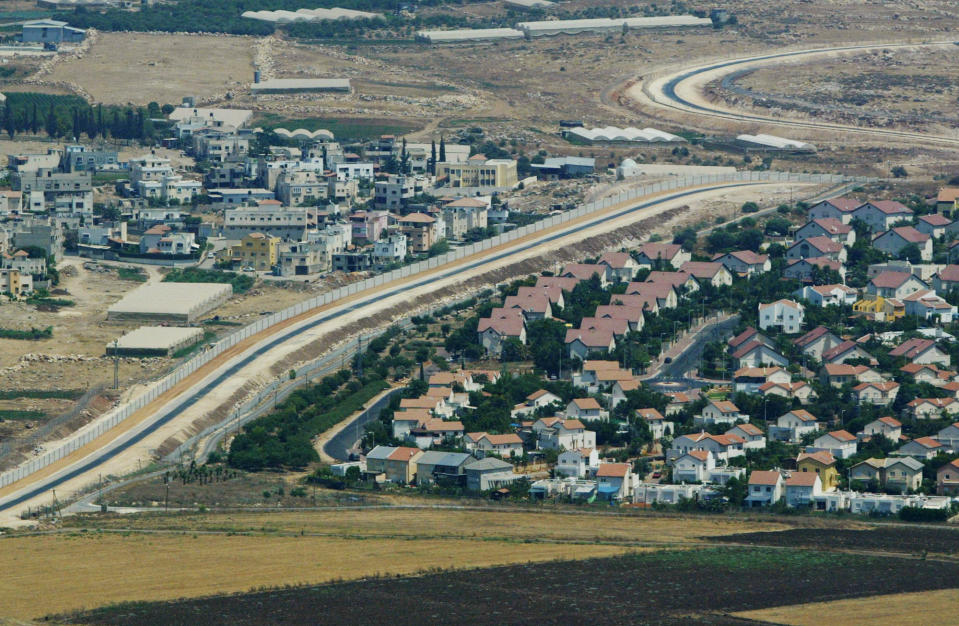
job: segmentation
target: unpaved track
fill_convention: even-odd
[[[544,251],[574,244],[584,239],[628,226],[641,218],[648,218],[695,200],[702,200],[732,192],[781,186],[804,186],[796,183],[742,183],[737,182],[703,186],[663,193],[608,208],[440,267],[381,286],[374,291],[361,292],[273,326],[227,350],[103,436],[65,458],[0,491],[0,524],[17,524],[19,511],[51,503],[50,490],[56,488],[62,497],[95,482],[99,476],[121,475],[137,468],[140,462],[148,462],[154,450],[160,443],[216,409],[251,380],[263,380],[275,363],[316,340],[335,342],[343,339],[338,332],[344,323],[372,316],[391,307],[410,302],[444,288],[454,287],[465,280],[538,256]],[[121,445],[117,438],[148,426],[152,432]],[[152,424],[174,410],[176,417],[156,428]]]
[[[775,66],[787,63],[808,62],[820,57],[830,58],[841,55],[866,53],[884,49],[941,47],[954,46],[952,40],[934,42],[910,43],[899,42],[787,51],[714,62],[649,76],[624,89],[622,93],[641,106],[665,109],[701,117],[719,118],[755,126],[766,125],[820,132],[824,131],[856,134],[876,140],[898,139],[920,144],[959,146],[959,135],[949,136],[885,129],[860,127],[832,123],[780,118],[739,111],[710,102],[703,94],[703,86],[733,72],[751,68]]]

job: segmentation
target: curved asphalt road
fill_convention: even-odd
[[[490,257],[485,257],[470,264],[459,266],[383,292],[378,292],[355,302],[344,308],[322,315],[305,325],[283,333],[247,355],[232,366],[223,371],[205,387],[182,399],[167,413],[122,441],[111,442],[89,460],[62,475],[49,477],[43,480],[42,484],[0,504],[0,511],[6,511],[89,471],[126,450],[180,415],[208,392],[239,372],[244,367],[266,352],[283,343],[304,330],[312,328],[326,322],[356,313],[366,306],[388,297],[400,294],[404,291],[426,285],[439,279],[450,277],[475,269],[489,263],[548,243],[569,235],[571,231],[564,229],[546,237],[537,239],[518,248],[512,248]],[[753,182],[724,183],[672,193],[610,214],[605,213],[575,226],[572,232],[584,230],[603,223],[671,201],[714,190],[738,188],[771,184],[770,180]]]
[[[382,396],[377,402],[368,407],[327,442],[323,445],[323,451],[332,458],[344,461],[349,459],[349,451],[362,436],[364,426],[378,418],[381,412],[389,403],[393,396],[403,391],[403,387],[399,387]]]
[[[826,123],[784,119],[730,111],[701,105],[688,100],[677,93],[677,89],[681,83],[707,72],[758,62],[790,58],[807,55],[812,56],[823,54],[903,47],[921,47],[953,45],[952,42],[931,42],[922,44],[876,44],[797,51],[778,53],[727,61],[709,65],[682,72],[672,77],[662,85],[661,90],[657,94],[651,89],[646,92],[652,101],[662,106],[678,110],[745,122],[758,122],[785,126],[847,132],[853,132],[891,137],[896,137],[935,143],[959,145],[959,139],[935,135],[883,129],[867,128]]]

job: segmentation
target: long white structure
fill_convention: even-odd
[[[319,129],[312,131],[302,128],[298,128],[294,130],[290,130],[283,128],[277,128],[272,131],[279,136],[289,139],[306,140],[322,139],[331,141],[334,140],[334,135],[331,131],[324,129]]]
[[[609,126],[602,128],[587,129],[583,127],[571,128],[564,132],[569,135],[592,142],[598,141],[617,142],[681,142],[685,141],[682,137],[651,128],[638,129],[633,127],[621,128]]]
[[[468,29],[446,30],[417,31],[416,39],[434,44],[441,43],[457,43],[475,41],[524,39],[524,32],[511,28],[492,28],[490,29]]]
[[[301,21],[306,22],[329,20],[373,19],[384,17],[380,14],[335,7],[328,9],[321,8],[313,9],[299,9],[295,12],[283,10],[270,11],[266,10],[256,11],[245,11],[240,17],[273,23],[289,23]]]
[[[116,343],[107,343],[106,348],[107,355],[114,355],[147,356],[152,355],[163,356],[199,342],[203,336],[203,330],[195,327],[149,326],[142,326],[117,339]]]
[[[518,23],[516,27],[532,37],[562,34],[621,32],[625,29],[639,29],[702,26],[712,26],[712,21],[707,18],[700,18],[690,15],[673,16],[581,19],[571,20],[550,20],[523,22]]]
[[[108,319],[113,320],[136,319],[152,319],[184,323],[189,323],[225,302],[232,294],[232,285],[222,283],[193,283],[162,282],[140,286],[133,290],[108,308]]]
[[[745,134],[741,134],[736,137],[737,141],[758,147],[782,150],[816,150],[815,146],[808,143],[766,134],[759,134],[755,135]]]

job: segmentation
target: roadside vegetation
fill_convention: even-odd
[[[164,277],[163,282],[202,283],[229,283],[233,288],[234,293],[241,294],[249,290],[254,283],[254,277],[229,271],[209,270],[190,267],[181,269],[172,269]]]

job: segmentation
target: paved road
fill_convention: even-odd
[[[959,145],[959,138],[914,132],[852,126],[822,122],[786,119],[728,110],[710,105],[706,101],[694,102],[676,92],[682,85],[708,72],[727,70],[726,74],[741,70],[743,66],[760,63],[766,66],[777,60],[790,60],[802,57],[816,58],[816,56],[864,52],[875,50],[897,48],[940,47],[954,45],[952,41],[914,44],[899,43],[859,45],[786,52],[736,59],[683,70],[662,80],[654,80],[643,87],[645,93],[655,103],[661,106],[686,112],[744,122],[760,122],[773,125],[799,128],[851,132],[891,138],[909,139],[925,143]]]
[[[323,447],[323,451],[332,458],[344,461],[349,460],[351,450],[362,436],[364,431],[363,427],[367,424],[378,418],[382,410],[387,406],[394,395],[402,392],[403,388],[399,387],[380,397],[378,401],[368,407],[326,443]]]
[[[671,363],[663,365],[658,375],[650,380],[650,384],[675,383],[681,383],[688,386],[702,386],[706,383],[697,380],[688,378],[687,373],[699,367],[699,360],[707,344],[714,341],[720,340],[729,335],[738,323],[740,318],[738,314],[711,326],[698,334],[690,345],[679,356],[675,357]]]
[[[85,475],[95,476],[96,469],[138,443],[164,425],[179,417],[186,410],[262,355],[307,330],[333,320],[363,318],[365,307],[375,307],[385,298],[398,295],[419,287],[430,286],[445,278],[455,277],[497,261],[540,247],[549,247],[554,241],[626,216],[643,213],[662,204],[709,192],[741,189],[753,186],[770,186],[769,181],[724,183],[677,191],[612,212],[602,211],[580,222],[569,224],[547,234],[505,249],[495,251],[476,260],[447,267],[396,287],[382,289],[352,302],[321,313],[294,329],[279,331],[275,337],[249,350],[231,364],[221,366],[213,380],[202,386],[196,385],[167,405],[167,410],[150,417],[147,422],[119,438],[109,442],[96,452],[66,468],[33,483],[25,482],[24,488],[0,502],[0,512],[7,511],[24,504],[75,478]]]

